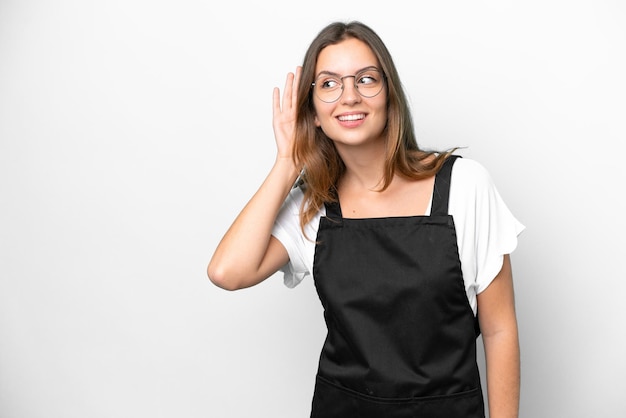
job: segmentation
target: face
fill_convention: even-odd
[[[324,102],[314,93],[313,100],[316,113],[315,122],[336,145],[358,145],[381,140],[383,131],[387,123],[386,100],[386,85],[375,97],[365,97],[360,94],[355,87],[355,78],[350,76],[360,73],[364,69],[375,67],[380,69],[380,65],[371,49],[366,44],[359,40],[353,38],[325,47],[320,53],[317,60],[315,73],[316,78],[321,74],[333,74],[339,77],[343,77],[343,91],[339,99],[331,103]],[[367,83],[368,79],[364,78],[356,83]]]

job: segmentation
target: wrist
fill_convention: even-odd
[[[296,164],[291,156],[277,156],[273,168],[280,171],[284,174],[291,178],[295,181],[299,174],[301,170]]]

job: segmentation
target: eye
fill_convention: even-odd
[[[336,78],[331,77],[327,77],[320,80],[315,84],[319,85],[321,89],[334,89],[340,86],[341,84],[340,80]]]
[[[377,74],[375,73],[369,72],[365,72],[367,73],[360,74],[357,79],[357,83],[359,84],[370,85],[375,84],[378,82],[379,78]]]

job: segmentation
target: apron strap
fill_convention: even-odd
[[[431,215],[448,215],[448,208],[451,179],[451,174],[453,165],[457,158],[463,158],[458,155],[450,155],[446,160],[439,171],[436,175],[433,193],[433,199],[431,211]],[[478,319],[478,315],[475,315],[474,320],[474,329],[476,337],[480,336],[481,332],[480,324]]]
[[[448,215],[448,209],[451,174],[453,165],[456,159],[461,157],[457,155],[449,155],[438,173],[436,174],[432,200],[431,215]]]
[[[341,223],[343,217],[336,190],[333,188],[332,192],[335,198],[335,202],[324,202],[326,210],[326,217],[338,223]]]

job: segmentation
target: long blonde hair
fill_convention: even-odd
[[[298,87],[296,127],[295,131],[294,158],[303,168],[301,179],[304,183],[303,191],[304,195],[300,215],[300,225],[302,229],[322,207],[324,203],[336,201],[334,190],[345,169],[345,165],[336,150],[333,141],[314,123],[315,115],[311,85],[314,80],[317,60],[320,52],[326,47],[351,38],[357,39],[368,45],[376,56],[385,77],[387,100],[387,124],[383,133],[386,139],[386,150],[383,179],[381,191],[386,189],[391,182],[394,174],[398,173],[412,179],[422,179],[432,176],[439,170],[445,159],[451,152],[438,152],[421,150],[416,141],[410,109],[393,60],[387,48],[379,36],[369,27],[357,20],[347,23],[339,22],[331,23],[320,31],[307,50],[302,65],[302,73]]]

